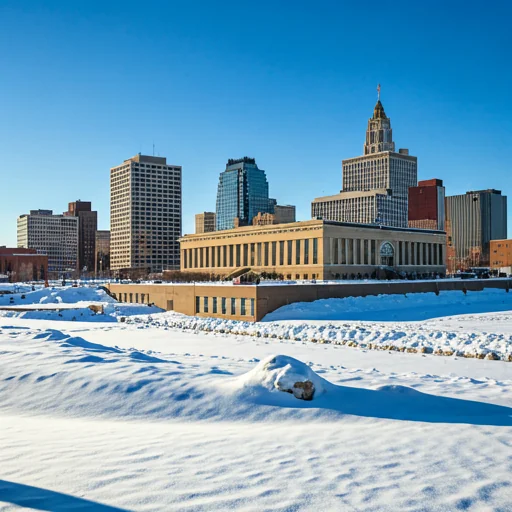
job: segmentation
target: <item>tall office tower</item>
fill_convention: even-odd
[[[145,268],[152,272],[160,272],[167,269],[179,269],[180,261],[179,240],[182,224],[182,166],[168,165],[165,157],[146,156],[139,154],[111,169],[110,181],[111,185],[111,270]]]
[[[216,204],[216,229],[221,230],[234,228],[236,224],[240,226],[251,225],[254,217],[259,213],[273,213],[274,202],[269,199],[269,188],[265,171],[258,168],[254,158],[245,157],[237,160],[229,159],[226,166],[226,170],[220,174]]]
[[[408,221],[409,227],[422,229],[445,230],[445,190],[442,180],[436,179],[419,181],[418,186],[409,188],[408,211]]]
[[[95,271],[96,275],[102,276],[109,273],[110,269],[110,230],[97,230],[95,234]]]
[[[95,242],[97,226],[97,211],[92,211],[91,202],[89,202],[79,200],[74,202],[70,202],[68,206],[68,211],[63,213],[66,216],[78,217],[79,221],[79,235],[78,258],[78,267],[80,272],[88,271],[93,273],[95,266]]]
[[[446,217],[448,244],[453,246],[452,256],[448,256],[447,266],[450,273],[472,267],[490,267],[490,240],[507,239],[507,196],[502,196],[501,191],[490,189],[489,190],[471,191],[461,195],[446,197]]]
[[[17,243],[18,247],[34,249],[40,254],[46,254],[48,258],[48,272],[50,278],[70,277],[78,271],[79,218],[62,215],[53,215],[53,210],[31,210],[29,214],[22,214],[17,221]]]
[[[369,119],[363,156],[342,160],[342,191],[336,195],[317,198],[312,202],[312,216],[335,221],[403,227],[408,227],[408,188],[417,185],[417,158],[409,155],[408,149],[401,149],[396,154],[392,134],[391,124],[379,99],[374,109],[373,116]]]
[[[216,227],[216,216],[215,212],[203,212],[195,215],[195,233],[198,234],[215,231]]]

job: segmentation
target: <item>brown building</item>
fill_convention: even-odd
[[[92,210],[91,202],[78,200],[74,202],[69,203],[67,212],[63,212],[65,216],[78,217],[79,221],[79,231],[78,235],[79,239],[78,248],[78,266],[79,272],[92,272],[95,267],[95,258],[96,254],[95,245],[97,226],[97,212]]]
[[[227,275],[239,268],[250,268],[257,272],[276,272],[283,275],[285,279],[347,279],[376,277],[380,270],[391,269],[397,272],[422,276],[445,273],[446,236],[444,232],[414,229],[385,227],[318,220],[263,226],[249,226],[203,234],[188,235],[181,238],[181,270],[195,272],[199,271]]]
[[[287,205],[277,205],[277,203],[274,207],[274,213],[264,213],[260,212],[254,217],[252,221],[252,225],[257,226],[288,223],[296,222],[295,210],[295,206]]]
[[[431,179],[418,182],[418,186],[410,187],[408,198],[408,223],[409,227],[415,228],[437,230],[445,230],[445,190],[442,180],[436,179]]]
[[[501,272],[512,273],[512,239],[506,239],[502,240],[490,240],[490,264],[491,268],[501,270]]]
[[[110,230],[97,230],[95,237],[95,271],[96,275],[101,277],[109,275],[110,271]]]
[[[23,282],[35,280],[45,280],[48,276],[48,256],[37,253],[36,249],[20,248],[12,248],[0,247],[0,274],[9,276],[9,282]]]
[[[198,234],[215,231],[216,229],[216,216],[215,212],[203,212],[195,215],[195,233]]]

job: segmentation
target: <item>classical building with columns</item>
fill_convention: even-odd
[[[185,272],[205,272],[227,275],[239,268],[250,268],[256,272],[276,272],[283,275],[285,279],[347,279],[375,277],[378,269],[392,269],[396,271],[425,277],[435,274],[445,275],[446,236],[444,232],[432,230],[408,229],[320,220],[312,220],[285,224],[241,227],[224,231],[183,236],[180,240],[181,248],[181,270]]]
[[[386,115],[380,98],[374,108],[373,116],[368,121],[363,155],[342,161],[342,191],[338,194],[314,199],[311,208],[312,217],[338,221],[400,227],[408,227],[408,188],[417,186],[417,158],[410,155],[408,149],[400,149],[396,153],[393,139],[390,119]]]

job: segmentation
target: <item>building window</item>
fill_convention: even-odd
[[[264,242],[264,266],[268,266],[269,264],[269,242]]]
[[[222,297],[221,300],[221,314],[225,315],[227,312],[226,300],[228,300],[224,297]]]
[[[280,241],[279,244],[279,265],[282,266],[284,265],[284,241]]]
[[[203,311],[204,313],[208,313],[208,297],[203,297]]]
[[[245,298],[241,298],[240,301],[241,311],[241,315],[244,316],[246,315],[246,300]]]
[[[293,242],[292,240],[288,240],[287,243],[287,265],[291,266],[292,264],[292,247]]]
[[[236,298],[231,298],[231,315],[236,315]]]
[[[237,244],[236,247],[236,267],[240,267],[240,257],[241,249],[240,244]]]
[[[213,297],[212,300],[212,312],[213,314],[217,314],[217,297]]]
[[[196,311],[194,312],[199,313],[200,311],[200,297],[198,296],[196,296],[196,308],[195,306]]]
[[[250,312],[251,316],[255,317],[255,300],[256,299],[252,298],[250,300]]]
[[[313,264],[318,264],[318,240],[319,239],[315,238],[313,240]]]
[[[249,262],[248,253],[248,244],[243,244],[243,259],[242,266],[248,266]]]
[[[309,264],[309,239],[305,239],[304,242],[304,264],[307,265]]]
[[[381,265],[390,266],[391,268],[394,264],[394,249],[392,245],[388,242],[384,242],[381,247],[380,249],[380,253]]]
[[[296,256],[295,260],[296,265],[300,265],[301,263],[301,253],[300,255],[301,249],[301,240],[297,240],[295,241],[296,251]]]
[[[276,266],[276,259],[277,245],[277,241],[276,243],[275,241],[271,243],[271,252],[272,250],[271,256],[272,262],[272,266]]]
[[[256,244],[252,243],[250,245],[250,265],[251,267],[255,265],[255,245]]]

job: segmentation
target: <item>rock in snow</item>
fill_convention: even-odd
[[[268,357],[257,364],[253,370],[238,378],[239,383],[245,388],[260,386],[270,391],[279,391],[293,394],[296,398],[304,400],[311,400],[316,396],[325,391],[327,382],[315,373],[309,366],[298,360],[288,356],[280,355],[274,355]]]

